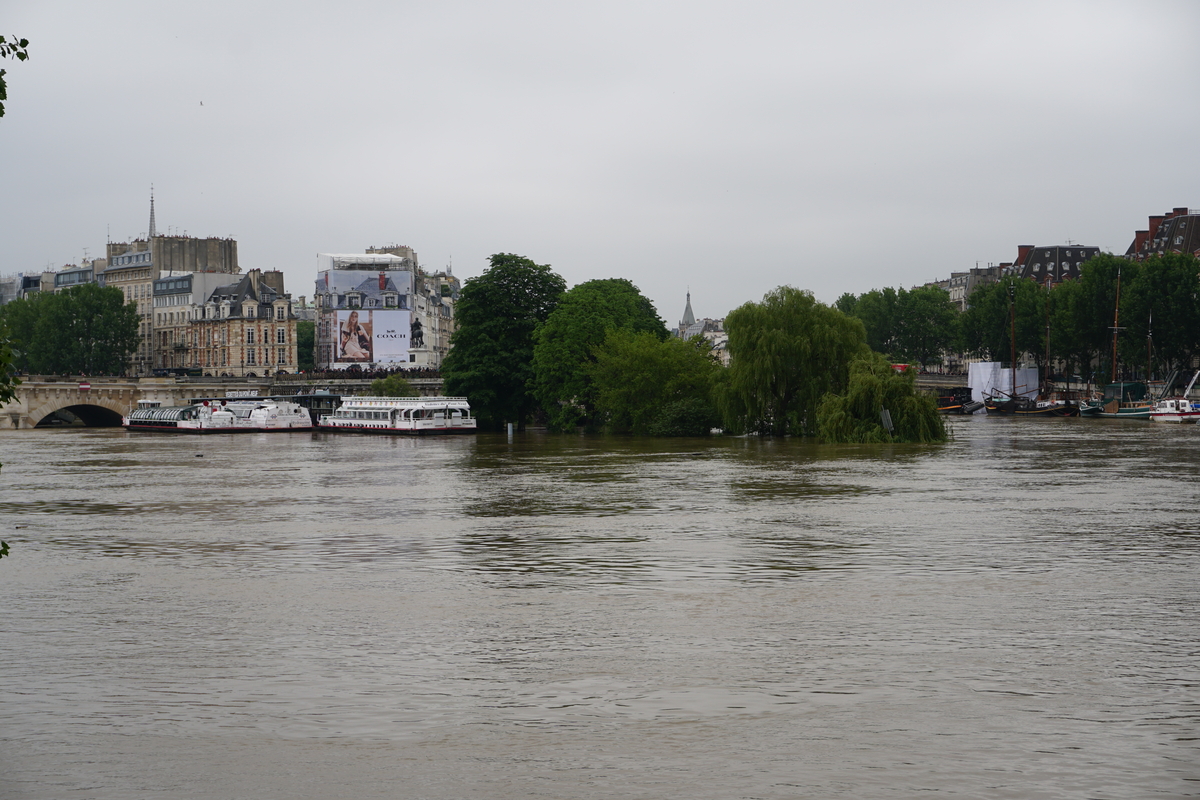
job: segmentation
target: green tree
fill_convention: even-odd
[[[946,430],[932,397],[916,390],[914,371],[897,372],[882,355],[872,353],[854,360],[850,366],[849,384],[845,393],[840,395],[828,394],[823,398],[817,412],[819,436],[826,441],[844,443],[932,442],[946,440]],[[891,424],[890,430],[884,423],[884,410]]]
[[[416,389],[405,379],[395,374],[373,380],[370,386],[369,396],[382,397],[414,397],[419,395]]]
[[[0,34],[0,58],[15,58],[20,61],[28,60],[28,40],[14,36],[8,38]],[[7,99],[6,70],[0,69],[0,117],[4,116],[5,112],[4,103]]]
[[[457,329],[452,339],[452,347],[441,367],[447,395],[467,396],[481,427],[495,429],[511,421],[521,430],[538,406],[533,391],[534,330],[548,319],[566,288],[565,281],[546,265],[539,265],[527,258],[511,254],[496,254],[490,257],[490,266],[482,275],[466,280],[455,308]]]
[[[737,432],[756,432],[776,434],[816,434],[817,427],[816,410],[824,394],[845,392],[851,360],[867,353],[866,337],[862,322],[815,300],[811,294],[785,285],[766,295],[761,303],[747,303],[731,312],[726,319],[731,365],[720,399],[727,429]]]
[[[943,353],[952,349],[957,329],[958,310],[951,300],[948,292],[938,287],[924,286],[909,290],[899,289],[897,300],[897,322],[894,337],[894,349],[889,353],[894,357],[924,365],[939,364],[943,362]]]
[[[551,428],[565,430],[581,425],[596,428],[601,422],[596,409],[597,391],[592,378],[592,366],[596,360],[596,352],[611,331],[620,329],[649,333],[659,340],[665,340],[669,334],[651,302],[630,281],[623,279],[601,279],[582,283],[563,294],[560,303],[536,332],[534,349],[535,393],[545,410]]]
[[[872,290],[860,296],[854,306],[854,316],[861,320],[865,328],[867,344],[873,351],[887,355],[895,353],[897,349],[897,339],[900,328],[900,294],[890,286],[880,290]]]
[[[297,325],[297,345],[298,371],[309,372],[315,369],[314,351],[315,345],[315,322],[310,320],[298,320]]]
[[[711,344],[700,335],[688,340],[671,337],[663,340],[653,333],[622,328],[609,331],[602,345],[594,350],[595,361],[589,369],[596,392],[596,409],[600,418],[613,430],[643,435],[706,435],[721,422],[713,396],[713,387],[721,368],[712,352]]]
[[[1123,293],[1131,281],[1136,281],[1141,265],[1110,254],[1103,254],[1083,263],[1078,280],[1079,287],[1069,309],[1072,333],[1089,353],[1096,361],[1098,382],[1103,383],[1112,379],[1111,372],[1114,315],[1117,309],[1118,283]]]
[[[29,348],[34,336],[38,319],[41,313],[41,304],[52,295],[39,292],[24,298],[12,301],[0,307],[0,323],[6,330],[5,335],[11,346],[12,365],[17,371],[28,373],[32,371],[29,359]]]
[[[1012,342],[1010,319],[1010,300],[1015,304],[1016,351],[1018,358],[1024,353],[1029,353],[1040,359],[1045,352],[1045,322],[1047,301],[1045,289],[1032,281],[1010,276],[999,282],[982,287],[971,295],[971,306],[962,316],[962,345],[964,350],[984,358],[1002,362],[1011,360]]]
[[[1120,324],[1124,329],[1120,351],[1122,363],[1145,366],[1148,374],[1153,366],[1147,364],[1147,334],[1152,332],[1153,357],[1165,373],[1177,369],[1187,369],[1195,356],[1200,355],[1200,260],[1189,254],[1168,254],[1143,261],[1134,275],[1124,274],[1122,283]]]
[[[125,370],[131,354],[139,344],[139,318],[134,304],[125,304],[123,292],[113,287],[102,288],[97,284],[83,284],[55,294],[39,294],[29,299],[14,301],[4,306],[3,318],[13,332],[14,342],[20,350],[18,363],[30,372],[48,374],[81,374],[85,375],[118,374]]]

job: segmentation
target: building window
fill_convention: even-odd
[[[246,344],[251,345],[255,344],[255,340],[254,336],[255,332],[252,328],[246,331]]]
[[[277,320],[284,320],[286,317],[286,310],[283,306],[277,307]]]
[[[251,348],[246,351],[246,363],[248,366],[252,366],[256,365],[256,353],[255,349]]]
[[[287,354],[286,348],[278,348],[277,358],[278,360],[278,364],[283,365],[287,363],[286,352]]]
[[[281,327],[277,329],[277,344],[287,344],[286,333],[286,329]]]

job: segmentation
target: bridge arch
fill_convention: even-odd
[[[68,397],[44,403],[35,409],[31,409],[28,415],[28,423],[33,427],[45,427],[55,424],[53,420],[59,419],[68,424],[70,417],[78,418],[85,427],[119,427],[123,416],[129,410],[117,402],[99,398],[86,400]],[[65,416],[59,412],[66,412]]]

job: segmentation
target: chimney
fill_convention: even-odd
[[[1024,266],[1027,259],[1030,253],[1035,247],[1031,245],[1018,245],[1018,256],[1015,262],[1015,265]]]
[[[380,291],[386,290],[387,286],[387,278],[386,273],[381,271],[378,277],[378,286]]]
[[[273,289],[276,293],[280,295],[284,294],[284,276],[282,272],[278,270],[270,270],[262,273],[262,283]]]
[[[1150,236],[1150,232],[1147,230],[1140,230],[1135,232],[1135,239],[1131,249],[1132,254],[1138,254],[1145,247]]]
[[[1164,215],[1154,215],[1149,217],[1148,228],[1148,239],[1153,240],[1156,236],[1157,230],[1161,224],[1167,217]]]
[[[1178,208],[1178,207],[1173,209],[1172,216],[1176,217],[1181,216],[1187,216],[1190,210],[1186,207]]]

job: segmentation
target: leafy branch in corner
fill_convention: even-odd
[[[28,39],[19,39],[15,36],[7,37],[0,35],[0,58],[15,58],[20,61],[25,61],[29,58],[28,49]],[[5,75],[6,71],[0,68],[0,117],[4,117],[4,102],[7,98]]]

